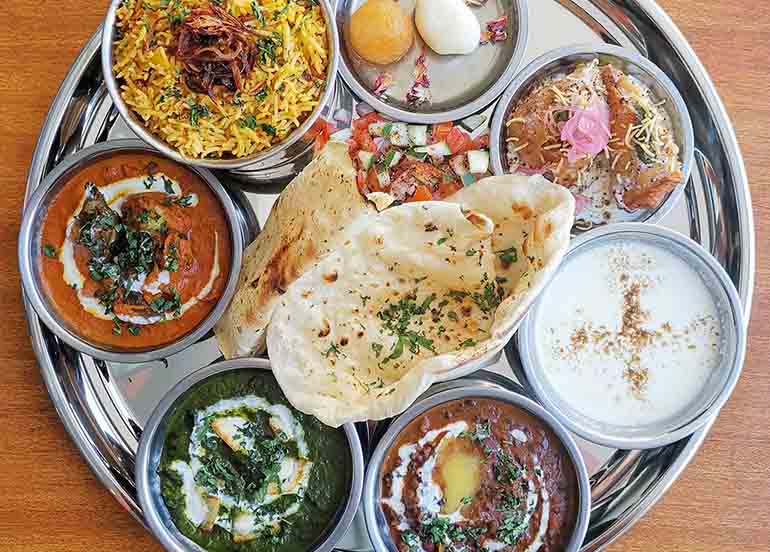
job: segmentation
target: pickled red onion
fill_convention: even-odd
[[[568,154],[568,162],[573,163],[585,154],[596,155],[606,148],[610,139],[609,122],[610,117],[608,105],[602,101],[595,101],[588,109],[570,108],[571,117],[564,125],[561,131],[561,140],[568,143],[572,146]]]

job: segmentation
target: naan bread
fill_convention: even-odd
[[[509,340],[531,304],[557,266],[566,251],[574,215],[574,200],[568,191],[541,178],[506,176],[485,179],[451,197],[449,202],[428,202],[407,204],[358,218],[345,232],[342,245],[296,281],[281,298],[268,328],[267,343],[274,374],[287,397],[295,407],[335,427],[347,422],[382,419],[401,413],[431,384],[501,349]]]
[[[219,346],[226,358],[246,356],[264,351],[264,334],[273,309],[282,294],[292,282],[328,253],[340,245],[339,236],[347,224],[361,214],[374,210],[361,195],[356,186],[355,171],[344,143],[330,142],[319,155],[287,186],[274,205],[263,230],[245,251],[236,293],[228,309],[215,327],[215,332]]]

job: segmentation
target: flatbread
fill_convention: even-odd
[[[284,190],[273,207],[263,230],[245,251],[236,293],[229,307],[214,329],[221,350],[227,359],[261,353],[265,347],[265,330],[273,309],[281,295],[293,281],[339,245],[339,236],[348,223],[360,215],[375,210],[358,191],[356,184],[356,174],[345,143],[331,142]]]
[[[347,422],[383,419],[402,412],[433,383],[501,349],[512,336],[529,307],[556,268],[569,245],[569,233],[574,217],[574,201],[569,191],[538,177],[503,176],[485,179],[451,197],[449,202],[423,202],[403,205],[360,217],[345,230],[343,244],[292,284],[274,311],[266,339],[273,371],[286,396],[295,407],[335,427]]]

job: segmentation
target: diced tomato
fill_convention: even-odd
[[[367,174],[363,171],[358,171],[356,175],[356,182],[358,190],[361,195],[366,196],[368,193],[366,186]]]
[[[488,149],[489,143],[490,138],[488,133],[484,133],[473,140],[474,149],[482,150],[483,149]]]
[[[360,150],[376,153],[377,147],[373,139],[369,133],[367,127],[360,127],[353,130],[353,139],[357,144]]]
[[[335,125],[320,118],[318,118],[302,138],[305,140],[314,142],[314,153],[318,153],[328,142],[331,135],[336,129]]]
[[[433,195],[428,187],[423,185],[417,185],[414,194],[406,200],[407,202],[426,201],[433,199]]]
[[[431,143],[437,143],[445,140],[447,136],[453,128],[453,122],[445,122],[443,123],[434,124],[432,128],[431,139]]]
[[[455,179],[445,179],[440,182],[436,190],[433,195],[435,199],[442,199],[446,198],[463,188],[463,184],[459,180]]]
[[[381,121],[382,117],[376,112],[371,112],[353,121],[353,126],[354,130],[364,129],[368,131],[368,126],[373,123]]]
[[[382,187],[378,179],[376,171],[374,167],[370,167],[367,174],[366,183],[367,188],[372,192],[386,192],[389,190]]]
[[[329,128],[331,124],[327,122],[322,118],[319,117],[308,130],[303,137],[305,140],[309,141],[313,140],[320,135],[326,134],[327,136],[331,134]]]
[[[445,139],[444,139],[453,155],[474,149],[474,145],[468,134],[457,127],[453,127]]]

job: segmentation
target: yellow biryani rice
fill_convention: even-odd
[[[321,8],[311,0],[225,0],[218,4],[234,16],[254,18],[249,24],[256,29],[270,32],[273,48],[266,53],[247,77],[243,90],[260,90],[253,94],[239,92],[229,98],[211,98],[204,94],[193,92],[186,86],[181,65],[175,58],[176,35],[181,23],[193,8],[208,6],[208,0],[125,0],[117,12],[118,38],[114,47],[114,71],[124,101],[144,122],[148,130],[185,156],[193,158],[241,158],[262,151],[281,141],[304,121],[317,106],[324,88],[329,56],[326,26]],[[266,33],[253,38],[258,43]]]

